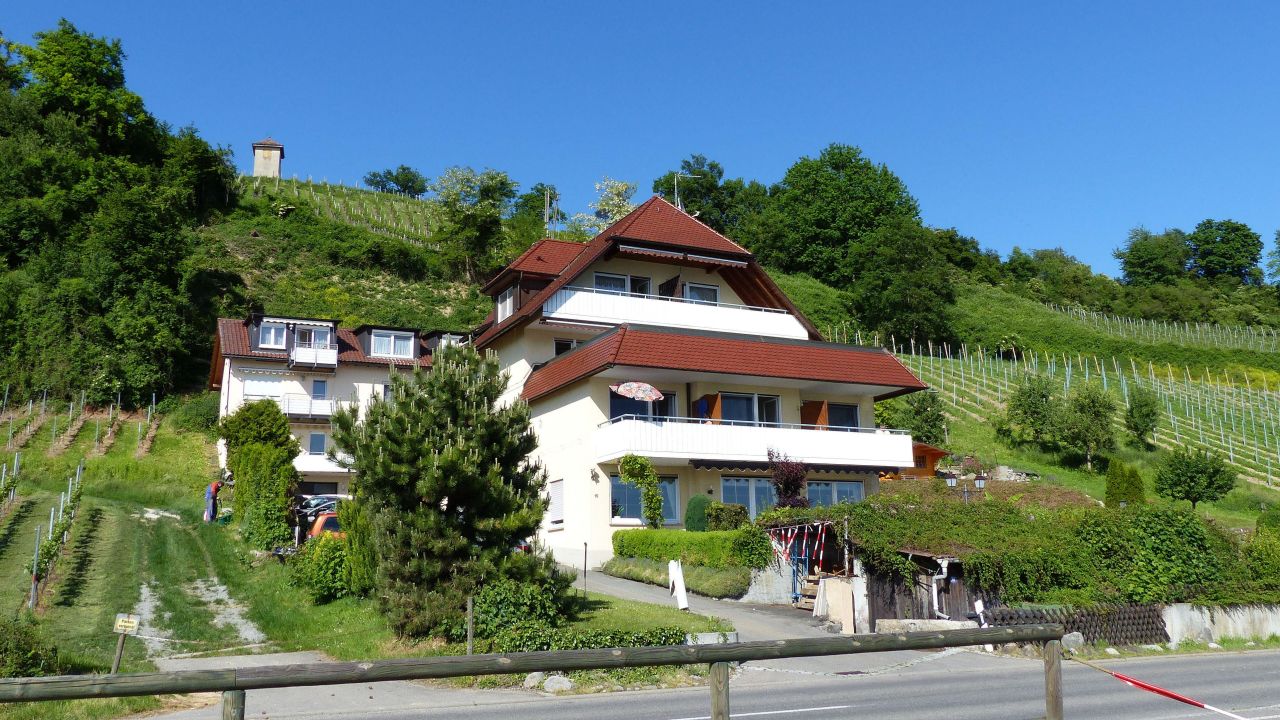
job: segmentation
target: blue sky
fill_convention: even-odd
[[[1271,245],[1279,222],[1280,53],[1275,52],[1280,3],[806,3],[796,10],[779,3],[339,3],[317,2],[198,3],[10,2],[0,17],[0,32],[22,42],[65,15],[83,30],[123,40],[128,81],[155,114],[174,125],[194,124],[209,141],[234,148],[240,168],[249,168],[251,142],[269,134],[286,145],[285,173],[351,183],[367,171],[406,162],[431,176],[452,165],[499,168],[526,187],[542,180],[558,186],[566,211],[584,210],[603,174],[637,182],[647,198],[653,179],[695,151],[723,163],[728,175],[776,182],[794,160],[836,141],[855,145],[905,179],[931,225],[955,227],[996,251],[1060,246],[1106,273],[1117,272],[1111,253],[1133,226],[1190,228],[1206,217],[1245,221]]]

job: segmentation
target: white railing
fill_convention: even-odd
[[[907,431],[870,428],[847,428],[779,423],[761,424],[739,421],[624,415],[601,424],[594,436],[597,463],[614,461],[629,453],[656,459],[698,459],[728,461],[766,462],[769,448],[784,452],[793,459],[817,465],[851,465],[877,467],[911,467],[914,461],[911,436]]]
[[[803,339],[808,338],[808,333],[795,316],[784,310],[726,303],[715,303],[684,298],[676,298],[583,287],[570,286],[557,291],[543,306],[543,316],[552,319],[617,325],[625,322],[670,327]]]
[[[291,352],[291,362],[312,365],[337,366],[338,346],[332,343],[309,343],[299,342],[294,345]]]
[[[294,458],[293,465],[297,471],[305,473],[329,472],[334,473],[346,473],[350,471],[325,455],[314,455],[304,452]]]
[[[282,410],[286,415],[299,416],[310,416],[314,417],[329,416],[346,404],[340,402],[333,398],[316,398],[303,394],[288,394],[276,399]]]

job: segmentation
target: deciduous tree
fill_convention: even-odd
[[[1083,456],[1087,469],[1092,472],[1093,458],[1102,451],[1114,447],[1114,436],[1113,425],[1116,408],[1115,398],[1097,382],[1091,381],[1076,386],[1069,396],[1059,424],[1059,440],[1064,450]]]
[[[1186,235],[1181,230],[1171,229],[1159,234],[1153,233],[1142,227],[1138,227],[1131,230],[1124,248],[1116,250],[1113,254],[1120,261],[1124,282],[1133,285],[1151,285],[1168,284],[1187,276],[1191,255],[1191,248]]]
[[[1135,441],[1145,447],[1150,447],[1150,438],[1158,427],[1161,411],[1159,398],[1155,392],[1145,387],[1134,385],[1129,388],[1129,399],[1125,414],[1125,424],[1127,429],[1132,435]]]
[[[1235,486],[1237,477],[1235,471],[1231,469],[1219,455],[1205,450],[1194,450],[1186,448],[1176,448],[1167,456],[1158,469],[1155,481],[1155,490],[1160,496],[1173,500],[1186,500],[1191,502],[1193,510],[1199,502],[1211,502],[1224,496]]]
[[[1260,284],[1261,274],[1258,265],[1263,247],[1260,236],[1247,225],[1238,221],[1206,219],[1197,225],[1188,238],[1192,253],[1191,268],[1202,277],[1211,280],[1221,277],[1233,278],[1245,283]]]
[[[865,236],[865,242],[851,252],[854,268],[850,285],[854,313],[860,325],[879,332],[882,338],[946,341],[955,337],[950,317],[956,296],[945,261],[935,248],[933,233],[910,218],[890,218]]]
[[[409,166],[402,164],[396,168],[369,172],[363,178],[365,184],[377,191],[400,194],[415,198],[419,197],[426,193],[429,188],[428,180],[421,172]]]

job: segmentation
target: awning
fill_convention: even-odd
[[[696,469],[711,470],[723,472],[768,472],[769,466],[768,462],[695,459],[690,459],[689,464]],[[881,472],[898,472],[899,468],[893,468],[877,466],[836,465],[804,463],[806,468],[811,472],[816,472],[874,474]]]

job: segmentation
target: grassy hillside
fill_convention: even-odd
[[[200,250],[194,263],[211,277],[226,314],[239,314],[251,307],[270,313],[339,319],[343,324],[377,323],[411,327],[467,330],[477,324],[488,310],[488,301],[475,288],[447,272],[436,250],[411,233],[396,236],[395,227],[422,227],[432,213],[429,203],[368,191],[311,186],[282,180],[278,189],[273,182],[259,185],[255,195],[250,181],[238,207],[219,221],[199,228]],[[331,205],[362,208],[355,217],[336,212]],[[405,208],[420,205],[414,216]]]

